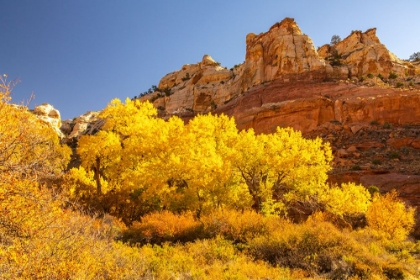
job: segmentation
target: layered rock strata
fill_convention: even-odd
[[[324,45],[317,51],[310,37],[304,34],[293,19],[287,18],[272,26],[267,32],[257,35],[253,33],[248,34],[246,38],[246,54],[244,63],[235,66],[229,70],[221,66],[208,55],[204,56],[201,62],[194,64],[185,64],[181,70],[171,73],[162,78],[155,92],[140,98],[144,100],[150,100],[160,111],[161,115],[187,115],[212,111],[234,99],[242,96],[254,88],[271,81],[292,82],[313,81],[350,80],[361,82],[366,85],[385,85],[384,79],[393,78],[391,85],[402,87],[415,87],[420,81],[420,65],[399,59],[386,48],[377,37],[375,27],[364,32],[354,30],[348,37],[334,45]]]

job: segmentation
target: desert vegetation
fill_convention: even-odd
[[[414,52],[409,58],[410,61],[420,61],[420,52]]]
[[[329,144],[318,139],[306,140],[297,130],[278,128],[275,133],[256,135],[253,130],[238,131],[233,119],[223,115],[199,115],[187,124],[175,116],[167,120],[158,118],[156,109],[149,103],[136,100],[114,100],[99,115],[106,122],[97,134],[82,136],[75,151],[61,144],[55,132],[24,107],[10,104],[11,84],[3,77],[0,92],[0,276],[6,279],[303,279],[307,278],[348,279],[413,279],[420,277],[419,262],[420,244],[408,239],[414,223],[414,210],[399,200],[395,192],[382,195],[373,187],[367,188],[353,183],[331,186],[326,183],[327,174],[331,167],[332,153]],[[72,154],[80,163],[77,168],[67,169]]]

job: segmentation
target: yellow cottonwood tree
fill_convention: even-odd
[[[17,106],[9,103],[10,99],[10,84],[3,79],[0,85],[0,274],[2,279],[91,279],[116,278],[112,271],[119,270],[124,273],[116,263],[113,246],[105,226],[97,222],[94,218],[77,213],[65,208],[68,202],[67,198],[43,186],[40,182],[51,177],[58,178],[66,166],[70,156],[70,148],[60,145],[58,137],[48,125],[42,122],[24,106]]]
[[[11,83],[7,82],[2,78],[0,85],[0,176],[6,176],[21,177],[30,179],[34,179],[57,174],[61,172],[67,165],[70,158],[71,150],[66,146],[60,145],[58,137],[52,128],[47,124],[38,119],[35,115],[30,112],[26,106],[18,106],[10,103]]]
[[[243,131],[239,134],[239,138],[235,147],[236,155],[233,164],[247,184],[249,192],[253,198],[253,208],[259,212],[262,208],[264,203],[269,203],[282,201],[283,203],[295,200],[304,200],[318,193],[322,192],[327,188],[325,182],[327,178],[327,171],[331,170],[330,163],[332,159],[331,150],[328,144],[324,144],[320,139],[310,140],[302,138],[301,133],[289,128],[284,129],[278,128],[276,132],[272,134],[267,134],[255,135],[253,130]],[[282,203],[275,206],[282,209]]]
[[[198,116],[186,126],[178,117],[173,117],[166,121],[156,117],[156,111],[151,104],[128,100],[124,103],[115,99],[100,115],[105,121],[103,130],[95,135],[81,137],[77,151],[82,161],[82,168],[70,172],[71,179],[79,189],[76,193],[81,193],[82,186],[93,188],[92,181],[96,182],[96,194],[100,195],[111,190],[116,191],[124,190],[130,192],[137,197],[141,195],[143,201],[154,201],[156,207],[175,211],[194,210],[199,214],[203,209],[222,206],[229,203],[244,204],[244,190],[235,186],[241,186],[238,178],[231,168],[231,164],[234,153],[233,145],[237,138],[237,130],[233,120],[225,116]]]
[[[121,154],[121,145],[119,136],[115,132],[100,131],[95,135],[87,135],[80,138],[79,143],[78,152],[82,161],[82,168],[85,168],[93,170],[94,179],[96,184],[96,194],[99,195],[104,191],[108,191],[108,189],[104,190],[102,181],[106,178],[112,178],[118,174],[114,169],[119,166]]]
[[[343,183],[340,187],[336,186],[331,188],[319,196],[321,200],[325,203],[326,207],[330,212],[340,216],[347,215],[363,214],[367,211],[371,202],[371,196],[369,192],[366,188],[361,185],[357,185],[354,183]]]
[[[373,200],[366,213],[367,222],[369,227],[385,238],[400,241],[405,240],[415,224],[414,213],[415,215],[415,209],[411,207],[407,207],[398,197],[398,193],[394,190],[384,195],[375,194]]]
[[[219,116],[207,115],[204,116],[198,115],[185,126],[185,133],[180,139],[182,144],[180,146],[183,151],[180,155],[180,164],[176,172],[172,174],[174,182],[179,182],[173,195],[177,198],[169,197],[172,205],[176,202],[179,206],[183,205],[190,206],[195,205],[193,210],[196,210],[199,215],[204,209],[213,209],[219,207],[242,207],[246,205],[249,200],[243,184],[233,168],[232,161],[236,152],[234,149],[234,144],[237,140],[238,132],[233,119],[223,115]]]
[[[243,209],[251,207],[267,214],[279,213],[297,201],[313,201],[316,205],[325,204],[328,210],[338,215],[362,213],[366,212],[370,197],[364,188],[351,184],[345,184],[339,188],[329,188],[326,183],[327,173],[331,168],[330,164],[332,157],[330,146],[319,139],[305,139],[300,132],[287,128],[278,128],[275,133],[257,135],[251,130],[238,132],[234,120],[226,116],[200,115],[191,120],[186,124],[179,118],[173,117],[166,121],[157,117],[156,109],[148,102],[144,103],[127,99],[125,103],[114,99],[100,115],[105,121],[102,131],[90,136],[82,136],[77,149],[83,166],[70,172],[75,193],[86,194],[91,189],[90,195],[105,195],[111,191],[115,194],[124,194],[125,198],[115,199],[115,203],[127,202],[121,208],[147,204],[150,210],[195,211],[199,216],[202,212],[221,207]],[[116,209],[114,204],[108,209]]]

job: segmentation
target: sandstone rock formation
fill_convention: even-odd
[[[331,122],[338,122],[357,132],[357,128],[373,122],[381,124],[388,123],[396,125],[420,125],[420,91],[416,90],[359,86],[353,83],[325,82],[321,83],[303,82],[287,83],[278,80],[254,87],[242,96],[218,108],[214,112],[234,116],[239,129],[253,128],[257,133],[267,133],[274,132],[277,126],[286,127],[292,127],[306,133],[319,129]]]
[[[218,105],[223,103],[237,95],[238,82],[236,77],[237,75],[237,70],[229,70],[222,67],[208,55],[204,55],[202,61],[196,64],[188,64],[183,66],[181,70],[168,74],[162,78],[158,86],[159,90],[149,95],[144,96],[142,100],[149,100],[153,101],[155,106],[160,109],[166,114],[179,114],[191,112],[208,112],[216,108]]]
[[[103,125],[104,121],[98,118],[99,112],[92,112],[90,111],[72,120],[67,120],[63,121],[62,130],[67,134],[67,139],[71,140],[73,138],[78,138],[83,135],[88,134],[93,134],[99,130],[102,125]]]
[[[285,18],[284,20],[272,26],[268,32],[257,35],[251,33],[246,36],[246,56],[242,79],[242,88],[246,89],[255,85],[291,74],[300,74],[306,72],[321,71],[325,69],[325,62],[318,54],[311,39],[307,35],[303,34],[294,20],[290,18]]]
[[[61,131],[60,129],[61,125],[61,119],[60,112],[51,105],[46,103],[43,104],[35,107],[33,111],[36,116],[43,121],[51,125],[51,126],[56,132],[59,136],[61,139],[65,136]]]
[[[370,28],[366,32],[358,31],[353,31],[348,37],[332,46],[328,45],[322,46],[318,51],[319,55],[331,63],[327,67],[327,72],[330,76],[341,79],[355,76],[358,77],[366,76],[368,74],[380,74],[386,78],[392,72],[402,77],[415,74],[415,67],[411,64],[403,61],[399,59],[382,44],[376,34],[376,28]]]
[[[73,141],[73,139],[77,140],[80,136],[87,134],[93,134],[97,132],[101,128],[104,123],[103,120],[98,118],[99,112],[88,112],[72,120],[66,120],[62,121],[60,116],[60,112],[51,105],[46,103],[35,107],[33,112],[38,118],[47,123],[52,127],[60,138],[65,142],[69,143]]]
[[[400,60],[383,45],[377,37],[375,27],[364,32],[354,30],[347,38],[333,46],[325,45],[317,51],[310,37],[304,34],[293,19],[286,18],[274,25],[266,32],[258,35],[251,33],[246,36],[246,54],[244,63],[237,65],[229,70],[221,66],[206,54],[200,63],[184,65],[181,70],[168,74],[161,79],[157,91],[141,98],[153,102],[163,116],[169,116],[174,114],[182,116],[208,112],[217,109],[232,100],[243,96],[263,84],[273,81],[286,83],[300,81],[352,80],[357,82],[364,79],[363,84],[369,86],[383,86],[387,84],[380,78],[387,79],[392,72],[398,77],[390,85],[402,87],[414,86],[419,83],[420,65]],[[315,98],[312,102],[323,105],[330,107],[333,105],[325,105],[326,100]],[[312,129],[315,125],[310,125],[305,129]],[[335,116],[341,119],[346,116]]]
[[[288,18],[272,26],[268,32],[257,35],[251,33],[246,36],[246,55],[245,62],[234,67],[229,70],[221,66],[208,55],[204,55],[202,61],[196,64],[188,64],[183,66],[181,70],[166,75],[159,83],[159,90],[142,98],[144,100],[151,100],[164,114],[201,113],[208,112],[241,95],[252,87],[272,80],[281,78],[285,80],[300,78],[307,79],[325,79],[325,61],[319,57],[311,39],[307,35],[303,34],[293,19]]]

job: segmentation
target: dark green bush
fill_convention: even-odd
[[[385,129],[389,129],[393,127],[392,126],[389,122],[385,122],[382,127]]]
[[[390,159],[399,159],[400,157],[401,156],[397,153],[399,152],[393,151],[391,152],[390,152],[388,156],[389,156]]]
[[[190,79],[190,73],[189,75],[188,71],[182,79],[182,81],[186,81]]]
[[[377,165],[379,165],[383,163],[379,160],[377,159],[373,159],[375,160],[372,160],[372,164]]]
[[[172,95],[171,89],[168,87],[164,89],[163,92],[166,96],[168,96]]]
[[[404,87],[404,83],[400,82],[397,82],[396,87],[399,88]]]
[[[420,61],[420,52],[416,52],[412,54],[409,58],[410,61]]]
[[[376,193],[379,193],[380,191],[378,187],[376,186],[371,186],[373,185],[369,186],[368,185],[367,189],[372,196]]]
[[[390,72],[389,77],[387,78],[391,79],[395,79],[399,76],[394,72]]]

